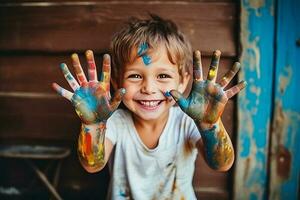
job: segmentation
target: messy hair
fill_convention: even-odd
[[[124,67],[129,64],[133,63],[139,56],[137,52],[138,47],[142,44],[147,44],[150,51],[155,50],[162,45],[166,47],[167,55],[171,63],[178,66],[178,71],[181,76],[184,71],[189,73],[192,65],[192,51],[190,43],[184,34],[179,31],[175,23],[170,20],[166,20],[156,15],[150,14],[149,19],[131,18],[125,25],[113,38],[111,43],[112,63],[113,64],[112,71],[112,76],[115,81],[119,84],[121,84],[121,79],[120,75],[123,74]]]

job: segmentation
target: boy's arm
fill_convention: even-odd
[[[113,145],[111,141],[105,137],[106,129],[106,123],[97,123],[89,125],[82,124],[81,131],[78,140],[78,155],[80,163],[84,167],[87,172],[93,173],[97,172],[104,168],[109,158],[113,148]]]
[[[205,160],[211,168],[220,171],[226,171],[230,169],[233,164],[234,160],[234,149],[230,138],[220,118],[215,124],[211,125],[198,123],[196,122],[198,129],[201,134],[201,139],[196,144],[198,149],[203,156]]]
[[[118,107],[126,90],[122,88],[115,92],[114,98],[111,98],[110,89],[110,73],[111,69],[110,62],[110,56],[106,54],[103,57],[103,63],[100,81],[98,81],[93,51],[89,50],[86,53],[86,57],[88,65],[88,75],[89,79],[88,81],[82,69],[77,53],[71,56],[74,69],[78,81],[78,83],[69,70],[66,64],[61,64],[62,71],[67,81],[75,93],[73,93],[63,88],[54,82],[52,87],[62,96],[69,100],[73,105],[77,114],[80,118],[82,122],[81,131],[78,140],[78,154],[80,162],[85,169],[89,172],[96,172],[102,169],[105,165],[111,153],[113,146],[112,142],[108,139],[105,139],[106,125],[107,120]]]
[[[194,54],[194,67],[193,72],[194,76],[194,80],[191,92],[187,98],[184,98],[178,91],[174,90],[170,91],[170,93],[182,110],[194,120],[203,139],[196,143],[198,148],[203,155],[208,165],[213,169],[223,171],[227,170],[232,166],[234,159],[234,150],[230,138],[221,121],[221,116],[224,110],[224,108],[229,99],[236,94],[246,86],[246,82],[242,81],[236,85],[225,91],[225,88],[238,71],[240,67],[239,63],[235,63],[231,70],[229,70],[225,76],[221,79],[220,84],[216,83],[216,79],[221,51],[217,51],[214,52],[208,74],[207,80],[203,79],[201,59],[200,51],[196,51]]]

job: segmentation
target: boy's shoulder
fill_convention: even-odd
[[[170,109],[170,113],[172,117],[176,118],[176,120],[192,120],[188,115],[181,110],[179,106],[174,106]]]
[[[120,108],[118,109],[113,113],[109,119],[111,121],[117,122],[128,121],[129,119],[130,116],[131,118],[131,114],[128,110]]]

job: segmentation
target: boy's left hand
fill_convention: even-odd
[[[217,74],[221,52],[217,49],[213,54],[211,63],[208,74],[207,80],[204,80],[202,71],[201,56],[199,51],[195,51],[194,56],[194,69],[193,67],[194,80],[191,91],[188,97],[184,98],[182,94],[175,90],[170,91],[170,93],[177,103],[185,113],[191,117],[203,129],[211,128],[219,119],[223,111],[226,104],[230,98],[242,90],[246,86],[246,82],[242,81],[236,85],[227,90],[225,88],[235,75],[240,68],[240,64],[237,61],[221,80],[219,84],[216,81]]]

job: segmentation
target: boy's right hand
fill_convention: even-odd
[[[117,90],[113,99],[111,99],[110,90],[110,72],[111,68],[110,63],[110,57],[107,53],[103,57],[103,63],[101,76],[98,82],[96,67],[93,53],[90,49],[86,53],[86,58],[89,66],[88,71],[89,82],[87,79],[83,71],[77,54],[72,54],[72,61],[78,83],[71,73],[65,63],[62,63],[60,66],[63,73],[66,79],[74,92],[73,93],[63,88],[56,83],[53,83],[52,86],[60,95],[66,98],[71,101],[75,108],[76,112],[81,119],[84,124],[90,124],[102,122],[105,122],[117,108],[119,105],[125,92],[124,88]]]

